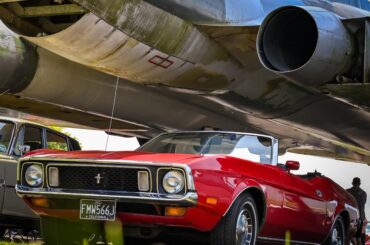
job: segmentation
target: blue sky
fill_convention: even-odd
[[[362,164],[336,160],[324,158],[289,153],[279,158],[279,162],[283,163],[288,160],[298,160],[301,164],[301,169],[294,173],[303,174],[308,172],[312,172],[316,170],[335,181],[344,188],[346,189],[351,187],[353,177],[360,177],[362,181],[362,187],[368,194],[370,197],[370,167],[366,165]],[[65,129],[65,131],[70,133],[80,141],[84,150],[105,150],[108,135],[101,131],[91,130],[69,129]],[[126,138],[114,136],[109,136],[107,150],[116,151],[135,150],[139,145],[135,138]],[[366,210],[367,217],[370,217],[370,200],[367,201]]]

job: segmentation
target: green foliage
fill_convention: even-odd
[[[64,128],[56,126],[49,126],[49,128],[56,131],[64,134],[68,136],[77,140],[78,139],[74,137],[69,133],[64,131]]]
[[[24,245],[22,244],[33,245],[41,245],[44,244],[40,241],[36,242],[30,242],[24,243],[26,242],[21,243],[13,242],[0,241],[0,245],[22,245],[20,244]]]
[[[64,128],[56,126],[49,126],[49,128],[61,133],[62,133],[70,137],[79,142],[79,143],[81,147],[82,150],[82,145],[78,138],[74,136],[68,132],[65,132]],[[53,149],[57,149],[64,150],[63,148],[65,147],[61,146],[61,147],[57,145],[58,146],[53,146],[52,150]],[[52,141],[51,143],[53,143]]]

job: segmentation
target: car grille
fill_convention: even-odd
[[[84,167],[78,166],[58,166],[59,172],[59,188],[67,189],[80,190],[86,189],[87,190],[99,190],[122,191],[138,192],[138,172],[144,169],[126,168],[93,167],[89,166]]]

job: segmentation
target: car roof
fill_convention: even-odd
[[[44,127],[48,128],[47,126],[37,123],[27,120],[18,118],[2,116],[0,116],[0,120],[10,121],[12,122],[24,124],[30,124]]]

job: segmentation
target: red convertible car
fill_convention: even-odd
[[[94,240],[97,233],[93,225],[108,223],[115,220],[122,223],[125,236],[151,237],[168,230],[193,231],[197,234],[207,234],[211,244],[223,245],[242,244],[248,245],[255,244],[259,241],[269,244],[284,244],[287,238],[291,244],[348,244],[357,227],[358,210],[354,198],[330,179],[316,172],[303,175],[296,175],[290,172],[299,169],[299,162],[289,161],[284,164],[278,164],[278,140],[269,136],[253,134],[213,131],[196,131],[168,133],[160,135],[133,152],[51,152],[43,151],[22,159],[18,165],[18,183],[16,187],[17,192],[41,218],[42,232],[47,244],[75,244],[82,243],[83,238]],[[102,244],[114,244],[106,239]]]

